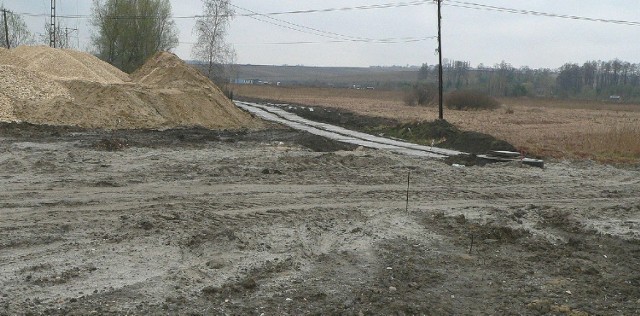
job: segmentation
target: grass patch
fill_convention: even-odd
[[[370,129],[369,132],[376,134],[382,134],[389,136],[406,140],[411,142],[429,146],[434,145],[444,148],[452,149],[475,154],[482,154],[489,151],[498,150],[517,151],[514,146],[505,141],[497,139],[490,135],[476,132],[466,131],[462,131],[450,123],[444,120],[434,120],[436,121],[399,124],[394,126],[382,126]]]
[[[577,152],[595,156],[596,160],[604,162],[631,162],[640,159],[640,126],[637,124],[622,124],[622,125],[605,128],[598,133],[592,133],[586,134],[575,150]]]

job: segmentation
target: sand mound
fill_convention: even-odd
[[[0,65],[0,120],[5,121],[18,120],[14,113],[14,107],[19,104],[50,101],[57,98],[70,98],[69,92],[64,86],[44,75],[18,67],[9,65]]]
[[[211,81],[194,68],[188,65],[174,54],[167,52],[158,52],[151,58],[140,68],[131,74],[131,78],[139,83],[158,87],[183,88],[208,88],[215,87]]]
[[[216,129],[255,128],[262,126],[260,122],[229,104],[219,102],[217,98],[204,93],[196,93],[174,89],[162,89],[132,84],[119,84],[103,85],[96,83],[81,81],[64,81],[72,98],[68,99],[61,98],[45,101],[32,102],[18,105],[14,109],[15,116],[35,124],[68,125],[92,128],[113,128],[124,129],[147,128],[168,128],[182,126],[199,126]]]
[[[17,117],[14,115],[13,108],[9,105],[11,104],[11,100],[2,94],[0,94],[0,122],[8,122],[17,121]]]
[[[220,129],[258,128],[264,123],[237,108],[212,82],[171,53],[159,53],[131,76],[136,80],[132,83],[127,75],[86,53],[42,47],[20,47],[0,53],[0,75],[0,120],[18,120],[36,124],[67,125],[94,128],[169,128],[183,126],[197,126]]]
[[[5,48],[0,48],[0,65],[10,65],[19,66],[25,64],[26,64],[26,60],[18,56],[16,56],[9,50]]]
[[[98,83],[85,81],[63,81],[72,97],[40,102],[34,102],[19,104],[14,108],[15,116],[34,124],[67,125],[95,128],[127,128],[158,127],[162,126],[163,120],[155,113],[141,97],[142,93],[133,85],[103,85]]]
[[[21,46],[10,50],[0,59],[0,63],[13,65],[37,72],[44,73],[57,79],[66,80],[83,80],[97,82],[105,84],[112,83],[122,83],[130,80],[127,74],[89,54],[65,49],[55,49],[45,46]]]
[[[19,67],[7,65],[0,65],[0,93],[10,98],[26,101],[31,100],[51,99],[60,96],[68,96],[68,92],[66,88],[57,82],[39,73],[27,70]]]

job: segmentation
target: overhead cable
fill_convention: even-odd
[[[341,7],[317,9],[298,10],[262,13],[252,13],[236,14],[235,16],[241,17],[264,16],[269,16],[295,14],[325,13],[329,12],[362,10],[385,9],[399,8],[417,6],[428,4],[433,4],[433,0],[413,0],[415,1],[377,4],[348,7]],[[92,17],[89,15],[82,15],[77,14],[73,15],[61,15],[60,17],[71,19],[88,19]],[[139,19],[154,18],[153,16],[114,16],[113,19]],[[174,19],[194,19],[204,17],[206,15],[187,15],[183,16],[173,16]],[[20,15],[35,17],[45,17],[49,15],[42,13],[38,14],[32,13],[20,13]]]
[[[434,37],[424,38],[419,38],[409,37],[400,39],[396,38],[390,38],[376,39],[356,36],[346,35],[334,32],[326,31],[294,23],[279,19],[244,8],[231,4],[234,8],[252,13],[249,17],[255,20],[281,27],[287,29],[323,37],[334,40],[336,42],[355,42],[378,43],[392,43],[416,41],[421,41]],[[263,18],[258,18],[259,15]]]
[[[433,4],[433,0],[416,0],[418,1],[379,4],[358,6],[353,7],[331,8],[319,9],[299,10],[276,12],[262,13],[258,15],[277,15],[298,14],[319,13],[323,13],[341,11],[364,10],[380,9],[399,8],[405,7],[418,6],[428,4]],[[251,16],[255,14],[241,14],[237,16]]]
[[[446,0],[441,3],[446,6],[478,10],[503,12],[507,13],[538,16],[558,18],[575,20],[617,24],[631,26],[640,26],[640,21],[635,21],[589,17],[565,14],[559,14],[547,12],[503,7],[464,1]],[[434,4],[433,0],[415,0],[407,2],[388,3],[348,7],[284,11],[278,12],[237,14],[236,16],[241,17],[271,16],[293,14],[304,14],[323,13],[341,11],[387,9],[417,6],[428,4]],[[58,15],[57,18],[70,19],[90,19],[92,15],[76,15]],[[157,18],[153,16],[113,16],[112,19],[140,19]],[[15,14],[32,17],[48,17],[50,14],[40,13],[13,13]],[[195,19],[205,17],[204,15],[187,15],[183,16],[173,16],[174,19]]]
[[[640,22],[636,21],[617,20],[613,19],[596,18],[581,16],[561,14],[529,10],[518,9],[495,6],[481,4],[469,2],[450,0],[448,0],[442,3],[447,6],[479,10],[504,12],[516,14],[540,16],[584,21],[608,23],[632,26],[640,26]]]

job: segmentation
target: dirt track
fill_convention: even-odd
[[[241,134],[191,130],[115,133],[2,125],[0,133],[0,314],[192,314],[196,315],[405,314],[481,314],[632,315],[640,312],[640,171],[586,163],[550,162],[545,170],[508,164],[455,169],[440,162],[369,150],[314,152],[298,144],[317,144],[321,141],[285,129]],[[411,173],[409,211],[405,209],[407,173]]]

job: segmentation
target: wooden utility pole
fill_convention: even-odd
[[[51,0],[51,15],[50,36],[50,47],[55,48],[56,46],[56,2],[55,0]]]
[[[7,49],[10,49],[10,42],[8,25],[7,14],[7,10],[5,9],[3,9],[3,16],[5,32],[6,46]]]
[[[443,68],[442,47],[441,24],[442,17],[441,12],[441,4],[442,0],[437,0],[438,10],[438,43],[439,65],[439,119],[442,120],[444,119],[443,114]]]

